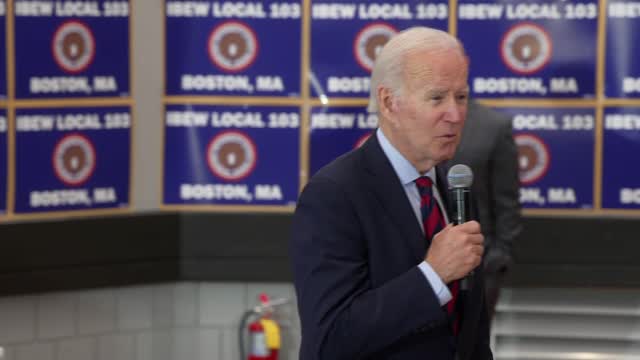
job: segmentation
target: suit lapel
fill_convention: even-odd
[[[368,173],[365,180],[369,189],[376,197],[384,208],[387,214],[403,236],[402,237],[407,243],[415,257],[417,262],[423,260],[426,250],[426,242],[420,226],[402,185],[392,166],[381,147],[374,132],[367,142],[361,148],[365,160],[364,165]]]

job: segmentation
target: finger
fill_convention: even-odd
[[[467,256],[470,258],[482,257],[482,256],[484,252],[484,247],[475,245],[471,245],[465,248],[465,256]]]
[[[482,256],[484,252],[484,246],[480,246],[476,245],[471,247],[471,252],[476,255],[480,257],[482,257]]]
[[[482,257],[481,255],[477,257],[474,268],[475,268],[481,265],[482,263]]]
[[[458,224],[458,228],[462,231],[469,233],[477,233],[481,232],[481,228],[480,224],[476,221],[472,220],[459,225]]]
[[[468,234],[467,237],[469,241],[469,243],[477,245],[483,245],[484,243],[484,236],[481,234]]]

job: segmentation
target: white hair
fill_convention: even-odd
[[[377,91],[378,86],[381,85],[391,90],[394,96],[401,96],[403,90],[404,72],[404,66],[408,54],[417,51],[439,51],[453,49],[460,49],[461,55],[466,56],[462,44],[456,38],[444,31],[426,27],[413,27],[398,33],[391,38],[377,55],[372,72],[370,84],[370,93],[368,109],[370,113],[378,112]]]

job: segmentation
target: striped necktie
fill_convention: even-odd
[[[415,182],[419,192],[421,201],[420,207],[426,241],[429,246],[433,237],[445,227],[445,221],[437,202],[433,194],[432,189],[433,183],[432,179],[427,176],[423,176],[416,179]],[[447,284],[452,295],[452,299],[446,305],[446,310],[448,314],[453,320],[453,328],[454,334],[458,334],[458,323],[455,312],[457,299],[459,290],[459,281],[457,280]]]

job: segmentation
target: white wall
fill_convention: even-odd
[[[190,282],[65,292],[0,298],[0,345],[6,350],[2,360],[229,360],[238,359],[238,325],[244,311],[257,304],[257,295],[263,291],[274,298],[283,297],[293,299],[293,289],[290,284],[282,283],[261,284],[255,283],[196,283]],[[282,306],[276,313],[276,318],[282,326],[283,348],[281,359],[288,360],[296,359],[300,333],[295,304]]]

